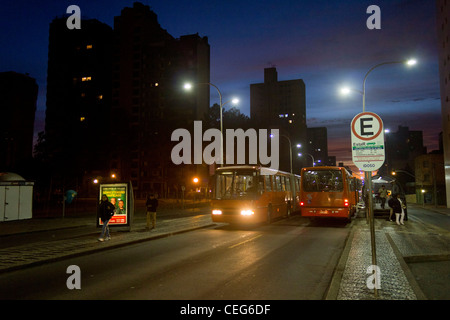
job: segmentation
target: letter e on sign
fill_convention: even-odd
[[[384,131],[383,123],[381,119],[377,114],[369,112],[364,112],[355,116],[351,123],[351,132],[352,154],[353,163],[360,169],[364,171],[374,171],[379,169],[383,164],[385,160]]]

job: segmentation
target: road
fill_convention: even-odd
[[[192,300],[247,299],[258,300],[323,299],[350,230],[350,225],[341,221],[330,220],[314,221],[294,215],[288,220],[282,220],[269,225],[263,225],[250,228],[239,228],[226,226],[204,229],[74,258],[16,271],[0,275],[0,299],[162,299],[166,300],[185,299]],[[69,265],[78,265],[81,272],[81,289],[69,290],[65,284],[70,275],[66,272]]]

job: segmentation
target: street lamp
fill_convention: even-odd
[[[371,234],[372,256],[372,264],[376,266],[376,260],[375,237],[373,208],[372,189],[372,179],[371,172],[365,170],[365,183],[367,183],[368,187],[369,203],[368,204],[369,213],[368,217],[371,216],[371,223],[370,228]],[[356,90],[351,90],[362,94],[363,99],[362,103],[363,109],[363,114],[365,111],[366,89],[366,81],[370,73],[375,69],[385,65],[394,64],[404,64],[408,66],[412,66],[418,63],[415,59],[408,59],[410,60],[394,61],[390,61],[381,63],[376,65],[369,69],[364,78],[363,83],[362,91]],[[340,91],[347,95],[351,89],[345,89]],[[375,288],[375,295],[377,295],[377,292]]]
[[[232,102],[230,103],[235,104],[239,103],[239,99],[235,98],[232,99],[223,103],[222,102],[222,95],[219,89],[216,85],[213,84],[208,82],[209,83],[196,83],[199,84],[204,85],[208,85],[215,88],[217,91],[219,95],[220,116],[220,123],[221,141],[220,159],[221,163],[221,167],[223,167],[223,108],[227,103]],[[193,85],[190,83],[185,83],[184,85],[184,89],[188,91],[192,89]]]
[[[304,153],[306,155],[310,156],[312,160],[312,165],[314,168],[315,164],[315,161],[313,155],[312,155],[308,153]],[[303,153],[298,153],[298,155],[300,158],[303,154]]]

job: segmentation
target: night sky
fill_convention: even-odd
[[[337,160],[351,164],[350,123],[355,114],[362,112],[362,97],[356,93],[343,98],[339,93],[339,87],[346,85],[362,91],[363,77],[371,67],[381,62],[417,58],[418,64],[411,68],[401,65],[389,65],[375,70],[368,78],[366,89],[366,110],[380,114],[386,127],[395,132],[399,125],[423,131],[424,143],[429,152],[438,148],[437,140],[441,127],[441,115],[435,8],[435,0],[354,0],[344,1],[298,0],[294,1],[238,0],[205,1],[191,0],[142,0],[157,14],[160,25],[176,38],[182,35],[197,33],[208,37],[211,48],[211,82],[220,87],[225,101],[237,96],[241,100],[239,107],[242,113],[250,115],[250,84],[263,82],[264,68],[276,66],[279,80],[303,79],[306,85],[306,106],[308,127],[328,127],[329,154],[337,156]],[[0,71],[13,71],[25,73],[36,79],[39,86],[35,132],[43,131],[44,126],[49,23],[57,16],[62,16],[70,4],[80,6],[82,18],[94,18],[113,26],[114,16],[119,16],[123,7],[132,7],[134,1],[115,1],[47,0],[39,1],[3,0],[0,5]],[[381,8],[381,30],[368,30],[366,20],[371,16],[365,12],[372,3]],[[217,92],[211,89],[211,104],[219,102]]]

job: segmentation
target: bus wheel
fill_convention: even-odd
[[[271,224],[272,223],[272,219],[273,209],[271,204],[268,205],[267,214],[267,224]]]

